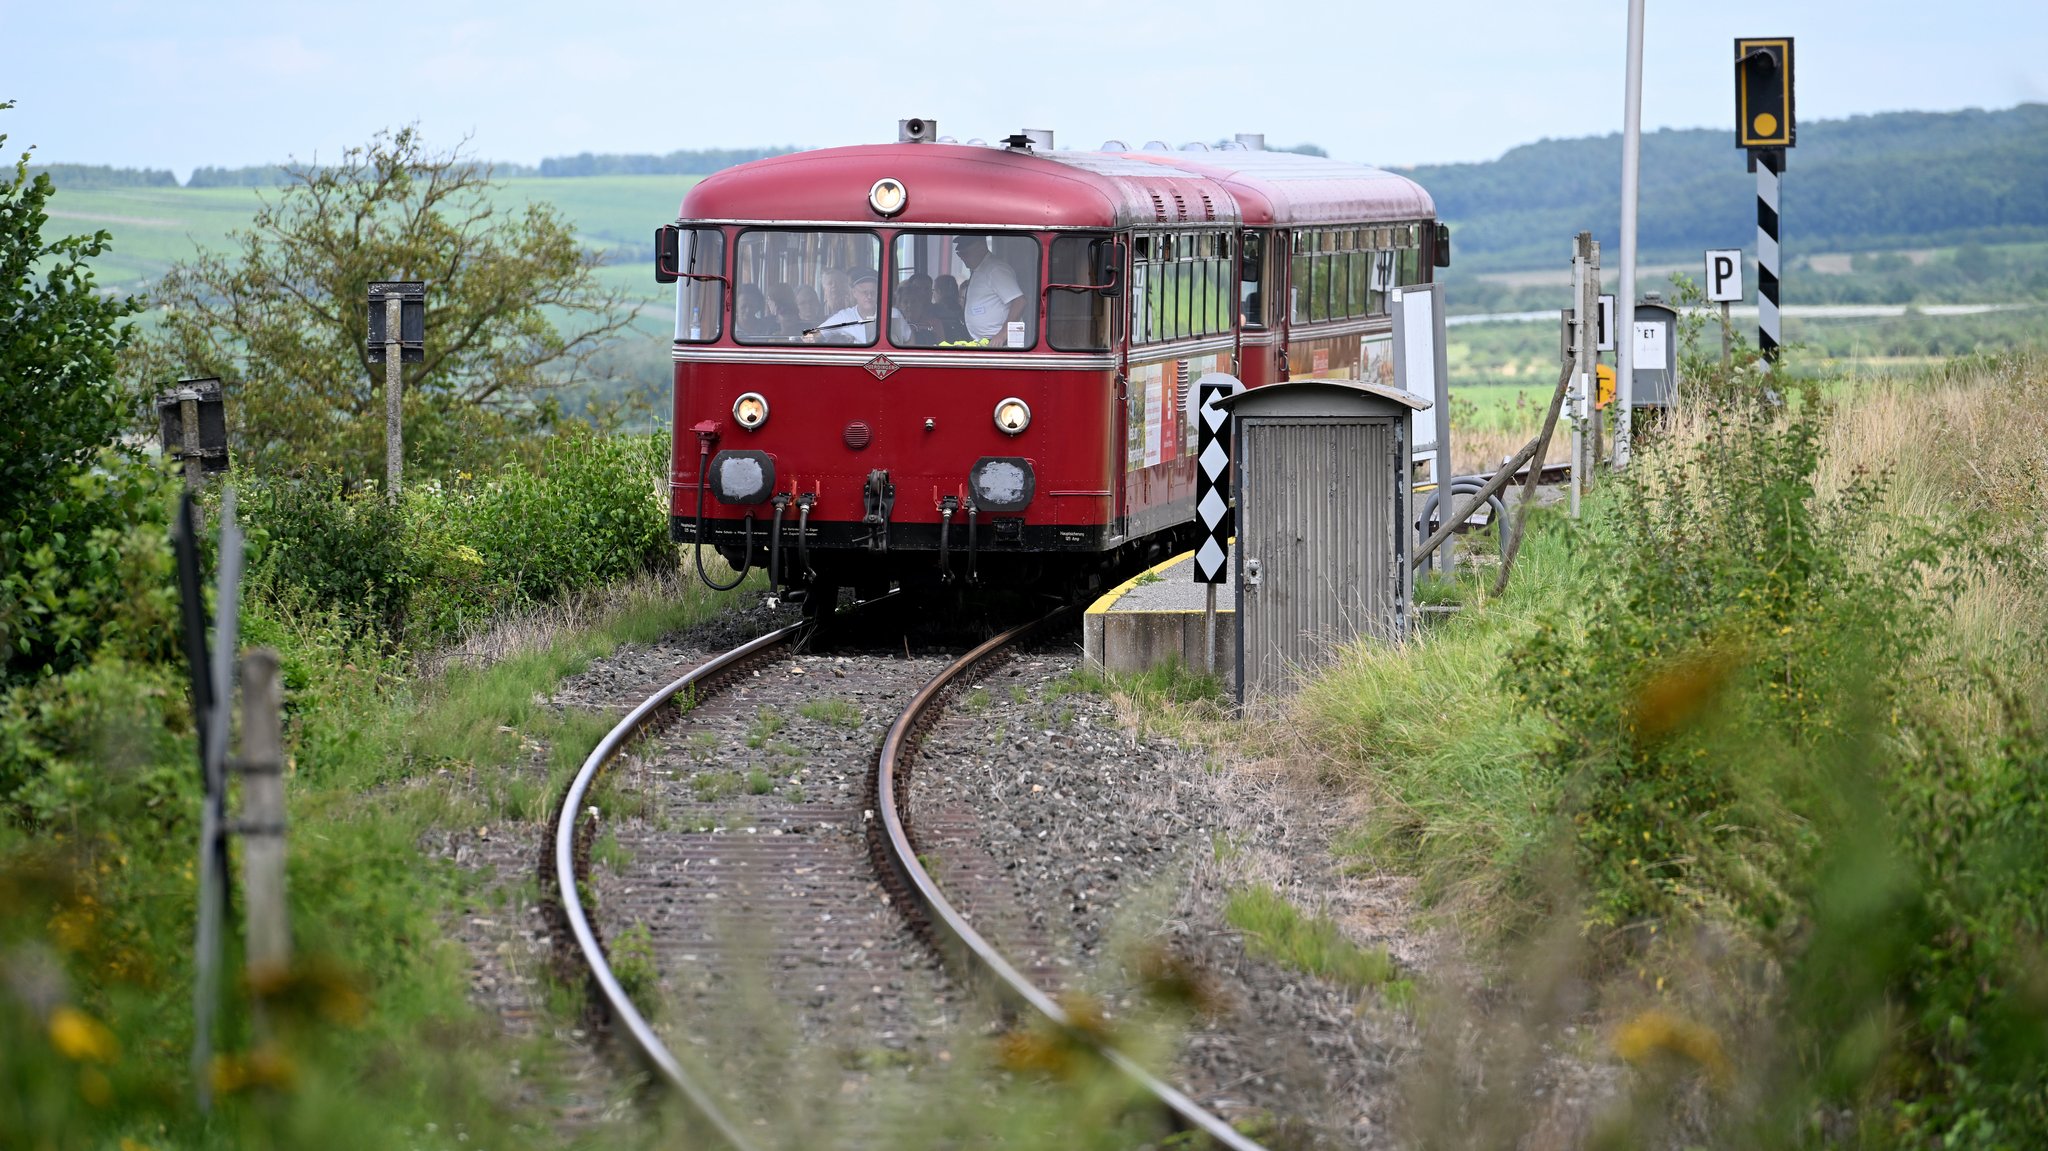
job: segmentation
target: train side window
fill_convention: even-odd
[[[1267,299],[1264,263],[1267,238],[1266,233],[1246,232],[1243,237],[1240,249],[1238,304],[1243,325],[1248,328],[1264,328],[1267,324]]]
[[[1111,344],[1110,312],[1112,300],[1108,290],[1115,280],[1098,281],[1097,276],[1115,250],[1113,240],[1104,236],[1060,235],[1053,240],[1050,257],[1050,290],[1047,294],[1047,336],[1052,349],[1064,351],[1107,351]],[[1070,285],[1092,285],[1096,287],[1076,287]]]
[[[1369,310],[1372,315],[1385,315],[1388,310],[1386,296],[1387,288],[1396,284],[1396,253],[1389,250],[1381,250],[1371,254],[1374,260],[1372,278],[1370,284]]]
[[[676,279],[677,305],[674,340],[678,342],[706,343],[718,340],[722,332],[724,292],[724,233],[716,228],[682,228],[680,232],[679,270],[686,274]],[[692,276],[721,278],[699,279]]]
[[[1291,311],[1293,320],[1298,323],[1308,321],[1312,286],[1310,272],[1311,258],[1308,253],[1312,238],[1309,233],[1297,232],[1294,237],[1294,251],[1291,270]]]

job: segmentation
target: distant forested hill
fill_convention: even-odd
[[[2048,105],[2026,104],[2008,110],[1885,114],[1799,124],[1799,145],[1790,153],[1782,192],[1785,245],[1789,253],[1880,249],[2048,238]],[[1433,194],[1440,216],[1452,223],[1456,261],[1468,270],[1559,264],[1575,231],[1592,228],[1608,254],[1618,245],[1621,140],[1616,136],[1542,141],[1512,149],[1493,162],[1418,167],[1407,172]],[[1754,181],[1730,130],[1698,129],[1654,132],[1643,137],[1638,239],[1645,258],[1695,258],[1704,248],[1748,246],[1755,240]]]

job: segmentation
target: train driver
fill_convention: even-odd
[[[813,342],[871,344],[875,338],[874,323],[878,308],[878,278],[874,272],[862,271],[855,276],[852,283],[853,304],[828,316],[816,329],[806,334],[806,341]],[[899,325],[903,319],[901,313],[892,309],[892,320]]]
[[[971,271],[963,290],[964,319],[969,339],[987,339],[992,346],[1007,346],[1008,323],[1025,320],[1029,302],[1013,269],[1000,258],[992,255],[985,237],[969,235],[956,237],[953,250]]]

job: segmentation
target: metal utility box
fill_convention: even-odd
[[[1634,343],[1632,407],[1671,408],[1676,400],[1677,365],[1676,326],[1677,314],[1675,309],[1653,299],[1636,304],[1632,336]]]
[[[1217,401],[1233,415],[1233,465],[1237,531],[1236,566],[1239,700],[1285,691],[1298,672],[1322,661],[1334,648],[1364,635],[1394,643],[1406,635],[1411,599],[1408,526],[1411,485],[1410,451],[1414,413],[1430,407],[1430,401],[1384,385],[1315,380],[1263,386]]]

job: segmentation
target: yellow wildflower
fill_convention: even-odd
[[[50,1040],[60,1053],[75,1061],[111,1062],[118,1054],[118,1042],[111,1031],[92,1017],[70,1006],[61,1006],[52,1013],[48,1023]]]
[[[1660,1051],[1676,1055],[1703,1069],[1716,1086],[1726,1086],[1731,1076],[1731,1069],[1715,1032],[1707,1027],[1660,1010],[1652,1009],[1642,1013],[1622,1026],[1614,1040],[1615,1051],[1630,1063],[1641,1064]]]

